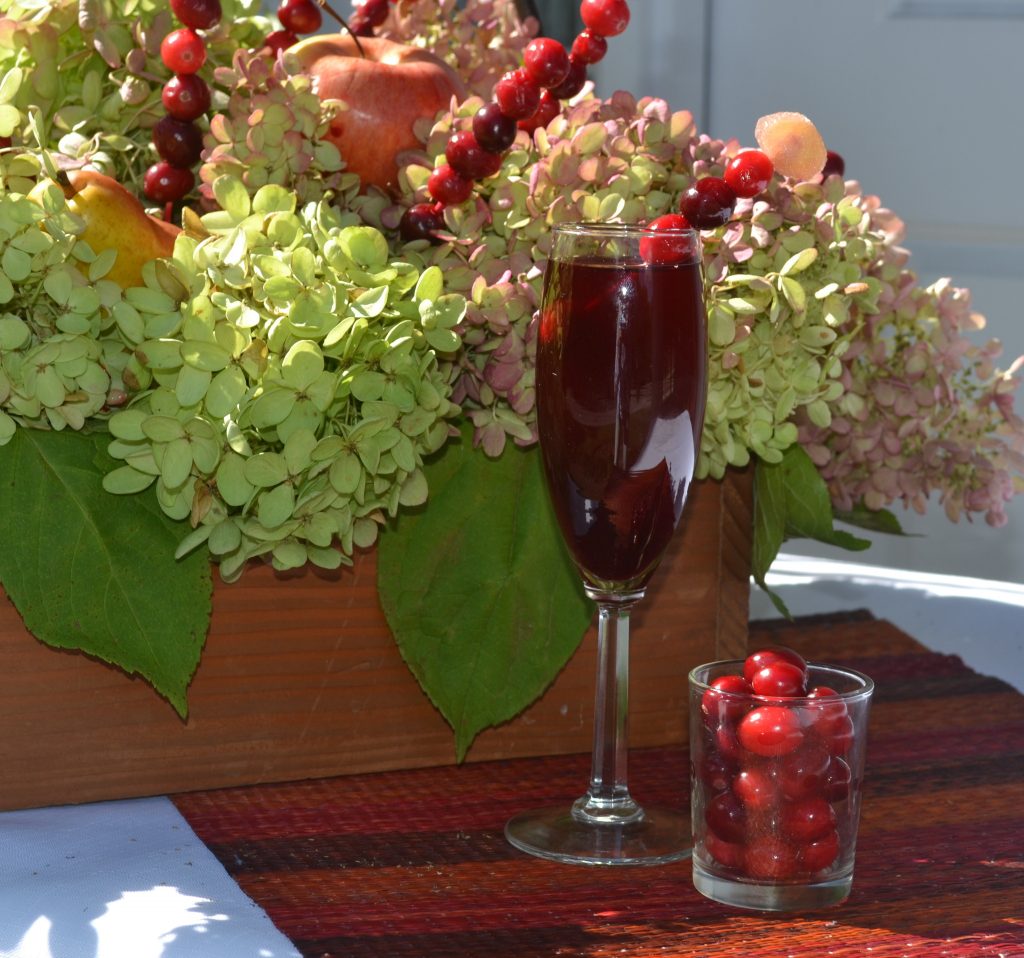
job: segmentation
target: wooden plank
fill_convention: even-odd
[[[449,763],[455,759],[451,731],[411,677],[388,630],[377,600],[375,554],[361,555],[354,569],[328,575],[311,570],[281,578],[266,566],[249,571],[236,585],[216,585],[212,624],[201,665],[189,692],[190,718],[184,723],[145,683],[80,654],[50,649],[29,636],[6,596],[0,596],[0,757],[5,773],[0,783],[0,809],[28,807]],[[683,525],[634,618],[631,695],[631,742],[640,746],[684,741],[686,733],[686,672],[708,658],[742,653],[746,639],[750,528],[749,481],[741,477],[696,485]],[[469,760],[582,751],[590,747],[594,674],[594,630],[544,696],[518,719],[479,736]]]

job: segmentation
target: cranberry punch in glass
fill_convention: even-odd
[[[683,812],[641,807],[630,795],[627,782],[629,615],[644,592],[680,520],[696,463],[706,398],[707,364],[706,328],[699,234],[681,217],[670,214],[647,227],[580,223],[556,226],[545,280],[537,353],[538,426],[546,480],[557,520],[587,593],[598,607],[598,660],[592,769],[589,789],[573,805],[523,813],[508,822],[505,836],[519,850],[563,862],[598,864],[657,864],[686,857],[690,847],[689,817]]]

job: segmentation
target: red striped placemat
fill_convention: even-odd
[[[511,849],[503,838],[503,822],[514,813],[540,804],[568,802],[584,789],[589,771],[588,755],[475,764],[181,795],[174,799],[189,822],[245,890],[308,958],[544,956],[718,956],[874,958],[1024,957],[1024,698],[1003,682],[973,673],[957,657],[931,653],[890,624],[861,613],[752,626],[751,645],[787,644],[813,660],[844,664],[872,675],[877,686],[871,721],[867,775],[853,893],[845,904],[811,915],[774,917],[733,910],[706,900],[692,889],[689,862],[653,868],[607,869],[565,866],[530,858]],[[638,800],[686,806],[688,757],[683,747],[636,751],[631,757],[631,781]]]

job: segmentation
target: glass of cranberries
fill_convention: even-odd
[[[696,667],[689,675],[693,883],[707,897],[728,905],[766,911],[807,910],[841,902],[848,896],[852,882],[869,708],[874,685],[871,679],[853,670],[807,663],[799,654],[785,647],[757,650],[744,660],[722,661]]]

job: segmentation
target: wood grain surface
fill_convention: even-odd
[[[215,586],[213,619],[202,661],[189,692],[190,716],[186,723],[145,683],[81,654],[52,650],[28,635],[8,598],[0,594],[0,757],[5,773],[0,781],[0,810],[450,763],[455,760],[452,732],[408,672],[377,603],[375,554],[367,553],[341,574],[321,575],[310,570],[283,580],[266,566],[250,570],[237,584]],[[670,744],[685,741],[687,670],[702,661],[742,653],[746,639],[751,513],[750,478],[738,475],[724,483],[706,482],[696,485],[679,534],[633,620],[631,735],[635,745]],[[589,748],[594,678],[594,630],[542,698],[516,720],[482,734],[471,749],[469,761],[579,751]]]

